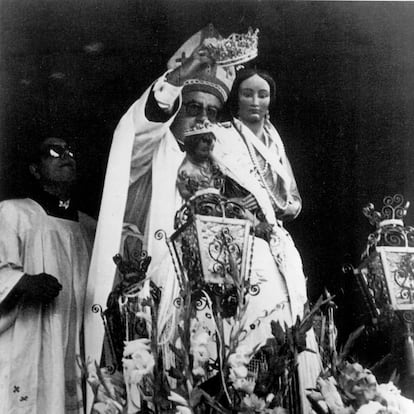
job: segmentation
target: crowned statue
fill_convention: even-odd
[[[177,186],[181,196],[184,200],[188,200],[192,196],[199,190],[214,189],[222,191],[224,183],[224,177],[219,167],[212,157],[213,150],[216,138],[214,134],[208,127],[208,121],[207,124],[193,130],[186,132],[184,136],[184,148],[186,155],[178,170],[177,179]]]
[[[115,394],[101,402],[114,407],[127,407],[128,414],[143,412],[186,412],[190,413],[246,411],[255,399],[263,403],[263,412],[285,406],[294,414],[309,414],[304,391],[318,375],[320,367],[314,335],[305,312],[307,299],[305,279],[299,254],[277,214],[267,190],[252,173],[254,166],[245,141],[231,123],[220,124],[217,116],[229,96],[238,66],[256,57],[258,49],[258,30],[223,38],[211,24],[185,42],[168,62],[168,70],[151,85],[123,116],[115,132],[108,164],[87,293],[86,307],[94,305],[102,308],[114,286],[116,267],[111,258],[120,252],[124,256],[126,240],[134,238],[146,253],[145,272],[136,283],[129,275],[109,303],[120,306],[121,319],[127,335],[122,359],[117,351],[118,368],[121,359],[126,390],[122,398],[114,402]],[[105,348],[111,341],[97,315],[89,312],[86,316],[86,357],[107,365]],[[119,270],[129,269],[129,265],[116,256]],[[273,158],[269,158],[269,170],[273,168]]]

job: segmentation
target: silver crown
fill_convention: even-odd
[[[258,37],[259,29],[254,30],[250,27],[247,33],[243,34],[235,33],[231,34],[229,37],[221,39],[213,38],[206,38],[203,43],[209,51],[213,59],[217,62],[215,63],[221,66],[228,66],[239,65],[255,58],[258,54]]]
[[[207,133],[213,134],[215,139],[215,133],[219,131],[220,129],[225,128],[231,128],[231,123],[227,121],[219,123],[219,122],[213,124],[207,120],[203,123],[197,123],[195,126],[184,131],[184,137],[186,138],[190,136],[193,136],[203,134],[209,134]]]

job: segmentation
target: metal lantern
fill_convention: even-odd
[[[228,200],[210,188],[208,191],[200,191],[186,203],[177,213],[175,222],[176,230],[167,240],[178,278],[183,283],[188,282],[193,286],[207,285],[228,286],[244,280],[248,280],[250,276],[252,252],[251,222],[245,218],[244,209],[238,204]],[[164,232],[158,232],[157,237],[161,238]]]
[[[412,334],[412,329],[414,321],[414,228],[404,225],[403,219],[406,215],[410,202],[405,202],[403,196],[396,195],[392,197],[383,198],[384,206],[380,212],[374,210],[374,205],[370,204],[362,210],[364,214],[377,229],[369,235],[366,251],[362,254],[361,263],[355,271],[359,286],[363,293],[372,318],[376,322],[388,316],[398,316],[403,322],[405,329],[405,356],[409,375],[414,376],[414,350]]]

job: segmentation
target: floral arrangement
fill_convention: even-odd
[[[120,256],[115,257],[119,271],[125,275],[112,292],[108,301],[108,309],[102,313],[109,336],[123,335],[124,345],[120,356],[115,338],[108,341],[112,345],[113,359],[119,361],[112,373],[106,368],[99,368],[96,363],[84,363],[83,368],[95,396],[93,414],[140,413],[165,413],[196,414],[206,412],[228,414],[235,412],[279,414],[292,412],[287,401],[296,393],[297,357],[300,352],[306,351],[306,333],[311,326],[315,310],[309,311],[291,327],[281,326],[277,321],[270,321],[272,336],[260,349],[249,349],[242,343],[246,332],[246,318],[248,307],[247,291],[253,287],[239,276],[237,268],[230,254],[228,258],[233,280],[217,294],[217,286],[206,285],[199,281],[182,281],[176,309],[178,322],[174,335],[168,343],[168,351],[159,346],[158,317],[160,300],[159,289],[147,280],[143,272],[134,272],[134,268],[124,262]],[[216,328],[213,334],[198,322],[197,311],[201,303],[208,307],[213,322]],[[175,362],[169,366],[164,361],[167,351]],[[223,322],[225,317],[231,330],[226,332]],[[123,326],[116,334],[114,326]],[[323,302],[319,300],[317,305],[318,309]],[[252,358],[257,363],[252,367]]]
[[[376,379],[370,370],[364,368],[358,363],[343,362],[338,368],[336,376],[331,376],[323,375],[317,381],[316,390],[310,393],[308,397],[312,401],[312,405],[316,412],[322,414],[407,414],[414,413],[414,402],[407,398],[403,397],[392,381],[385,384],[378,384]]]
[[[243,413],[290,414],[298,412],[291,402],[298,398],[297,381],[297,363],[299,353],[306,351],[306,333],[315,323],[315,316],[321,313],[320,348],[324,368],[313,389],[309,391],[308,398],[316,414],[414,414],[414,402],[401,395],[393,381],[380,385],[371,371],[354,362],[349,361],[350,350],[364,328],[362,327],[352,334],[339,353],[336,349],[336,330],[333,320],[334,303],[328,293],[324,301],[321,297],[312,310],[304,312],[304,317],[289,327],[262,315],[270,323],[272,335],[263,346],[252,349],[244,345],[248,307],[248,291],[255,287],[241,277],[231,254],[227,256],[230,278],[226,285],[214,286],[199,279],[180,279],[180,291],[174,306],[178,322],[165,349],[159,343],[159,318],[160,290],[146,278],[145,272],[150,260],[144,253],[136,263],[126,262],[118,255],[115,260],[122,277],[108,299],[108,309],[102,313],[115,365],[110,369],[99,367],[95,362],[87,361],[80,364],[95,396],[92,414],[176,413],[185,414],[217,413],[222,414]],[[208,309],[215,332],[208,331],[198,318],[198,310]],[[172,364],[166,364],[164,360],[167,354]],[[224,321],[228,323],[226,332]],[[327,310],[320,312],[325,305]]]
[[[355,342],[364,330],[364,325],[350,335],[339,353],[336,349],[336,331],[333,321],[333,313],[334,303],[328,293],[330,301],[328,307],[328,317],[322,316],[320,335],[320,350],[324,367],[314,389],[309,391],[308,397],[314,410],[318,414],[409,414],[414,413],[414,402],[402,396],[400,390],[394,385],[395,377],[385,384],[378,384],[377,380],[372,371],[355,362],[350,362],[350,352]]]

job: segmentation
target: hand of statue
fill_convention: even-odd
[[[292,198],[292,199],[288,201],[286,208],[283,210],[276,211],[276,215],[278,219],[283,221],[285,222],[293,220],[299,213],[301,209],[302,204],[300,199],[296,198]]]
[[[53,300],[58,295],[62,288],[62,286],[55,277],[45,273],[41,273],[36,275],[32,275],[24,274],[13,290],[16,294],[26,302],[38,302],[46,304]]]
[[[200,45],[193,51],[191,55],[182,62],[182,64],[167,75],[167,81],[172,84],[176,86],[182,86],[186,80],[196,78],[198,74],[206,69],[206,67],[216,64],[214,60],[205,46]]]
[[[246,209],[250,211],[254,211],[258,209],[259,207],[258,203],[257,203],[256,199],[253,195],[249,194],[241,200],[241,205]]]
[[[266,222],[260,222],[255,228],[255,236],[263,239],[268,242],[270,241],[270,238],[273,230],[273,226],[270,224]]]

